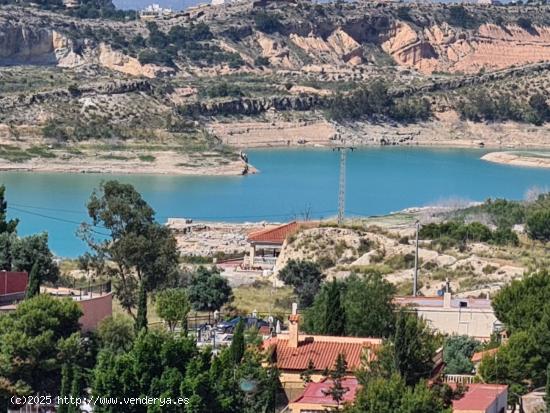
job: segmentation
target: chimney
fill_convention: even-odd
[[[293,302],[292,309],[292,313],[289,317],[289,334],[288,347],[293,348],[297,348],[299,344],[299,316],[297,313],[297,304]]]
[[[446,292],[444,293],[443,306],[445,308],[451,308],[451,301],[452,295],[450,292]]]

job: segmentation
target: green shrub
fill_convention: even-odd
[[[260,12],[254,18],[255,25],[257,29],[265,33],[269,34],[274,33],[281,30],[282,25],[278,16],[272,13]]]

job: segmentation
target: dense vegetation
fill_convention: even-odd
[[[519,241],[517,234],[507,227],[502,227],[492,230],[486,226],[478,222],[468,223],[463,223],[455,221],[448,221],[441,223],[431,223],[422,226],[419,232],[419,236],[423,239],[429,239],[438,244],[444,247],[455,246],[463,246],[470,242],[486,242],[498,245],[518,245]]]
[[[503,322],[510,337],[507,342],[500,347],[496,356],[488,357],[483,360],[479,372],[483,378],[489,382],[505,383],[510,386],[511,401],[517,400],[518,396],[536,388],[543,386],[550,381],[547,375],[547,368],[550,362],[550,300],[550,276],[547,271],[540,271],[529,275],[521,280],[516,280],[501,290],[493,299],[493,305],[497,318]]]
[[[376,80],[363,87],[356,90],[347,95],[339,94],[330,102],[327,112],[328,116],[333,119],[338,121],[359,119],[366,116],[375,116],[373,115],[386,116],[399,122],[411,122],[429,119],[432,113],[429,101],[425,99],[409,98],[404,98],[396,99],[391,96],[388,90],[388,86],[380,80]]]
[[[539,93],[532,95],[526,103],[510,94],[502,94],[492,95],[484,91],[474,91],[469,93],[457,103],[457,110],[463,119],[465,119],[477,122],[484,121],[488,121],[492,122],[513,120],[514,121],[531,123],[537,125],[541,125],[546,122],[550,121],[550,109],[545,96]]]
[[[505,243],[512,243],[513,239],[513,235],[509,237],[510,233],[508,229],[515,225],[525,225],[526,231],[528,235],[531,239],[543,242],[550,242],[550,194],[539,194],[535,193],[529,201],[512,201],[500,199],[492,200],[488,200],[483,204],[465,209],[457,214],[458,218],[472,217],[477,218],[483,217],[489,223],[498,227],[497,231],[493,231],[493,242],[498,243],[496,237],[503,235]]]
[[[79,7],[75,9],[66,9],[63,0],[25,0],[21,1],[17,0],[0,0],[0,5],[14,4],[21,5],[27,5],[32,4],[46,10],[53,10],[60,11],[79,18],[86,19],[96,19],[98,18],[116,20],[132,20],[137,18],[137,12],[133,10],[125,10],[117,9],[111,0],[79,0]]]
[[[239,54],[224,51],[219,47],[208,42],[213,39],[213,35],[208,26],[204,23],[192,24],[188,26],[172,26],[168,33],[163,32],[155,22],[148,22],[147,27],[150,35],[145,39],[140,34],[132,39],[129,46],[131,51],[137,54],[141,63],[145,64],[150,63],[168,66],[175,66],[174,61],[178,58],[188,59],[202,66],[209,66],[226,63],[233,69],[244,64]]]
[[[377,272],[364,275],[353,274],[341,281],[336,280],[323,284],[312,305],[305,313],[304,330],[310,333],[329,335],[341,335],[365,337],[389,337],[395,330],[395,309],[392,302],[396,287],[386,281]]]
[[[473,372],[474,368],[471,358],[475,351],[480,347],[480,343],[476,340],[467,336],[453,336],[445,340],[443,351],[443,359],[445,363],[445,374],[470,374]]]

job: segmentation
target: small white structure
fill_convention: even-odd
[[[164,8],[159,5],[155,3],[148,6],[143,9],[140,13],[140,19],[152,19],[161,18],[169,16],[173,13],[172,9],[168,8]]]
[[[466,335],[484,341],[489,340],[491,335],[500,331],[502,325],[497,319],[492,308],[490,299],[464,298],[453,298],[450,293],[446,292],[443,296],[433,297],[410,296],[402,297],[396,297],[394,302],[398,305],[404,307],[409,307],[417,312],[419,316],[425,319],[432,328],[442,333],[452,335]]]

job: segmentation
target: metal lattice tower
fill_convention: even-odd
[[[342,225],[344,220],[345,208],[345,196],[346,174],[346,166],[347,148],[339,148],[340,156],[340,165],[339,182],[338,205],[338,225]]]
[[[338,225],[342,225],[344,220],[345,212],[346,172],[346,167],[347,151],[349,150],[353,151],[354,147],[340,146],[342,147],[335,147],[334,150],[338,150],[340,153],[340,159],[339,180],[338,203],[338,220],[337,218]]]

